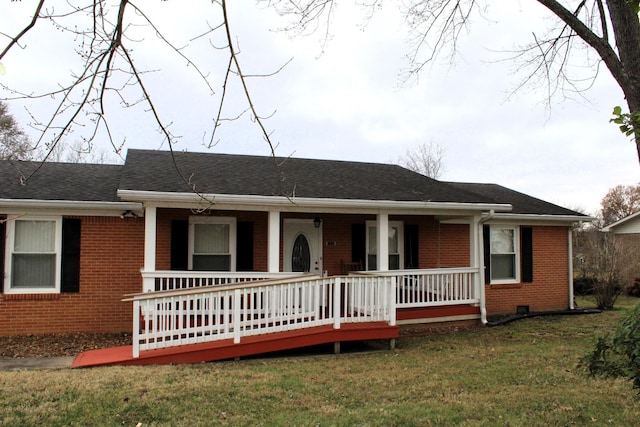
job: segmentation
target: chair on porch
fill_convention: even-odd
[[[347,275],[351,272],[358,271],[362,271],[363,269],[363,265],[361,261],[353,262],[344,262],[342,259],[340,262],[341,274],[343,275]]]

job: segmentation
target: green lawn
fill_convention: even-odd
[[[591,315],[532,318],[497,327],[447,335],[399,340],[396,350],[336,355],[328,354],[305,357],[279,357],[183,366],[141,367],[114,367],[79,370],[27,371],[0,372],[0,424],[4,426],[44,425],[113,426],[225,425],[394,426],[434,425],[439,426],[551,426],[584,425],[630,426],[640,424],[640,400],[628,381],[590,378],[577,367],[577,362],[591,347],[596,335],[613,329],[614,324],[637,300],[621,299],[614,311]],[[581,306],[594,305],[581,299]]]

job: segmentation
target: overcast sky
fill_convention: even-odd
[[[240,62],[246,74],[267,74],[276,71],[292,57],[292,61],[276,75],[250,79],[250,88],[259,112],[270,119],[265,121],[278,155],[299,157],[374,162],[396,162],[402,153],[420,144],[437,144],[445,150],[443,180],[495,183],[571,208],[579,208],[594,214],[607,190],[615,185],[639,183],[640,169],[634,145],[609,122],[614,105],[626,106],[620,90],[604,68],[585,96],[545,105],[545,92],[531,87],[509,96],[522,80],[511,62],[498,61],[508,51],[529,40],[533,31],[540,31],[544,10],[533,0],[507,1],[486,11],[487,20],[475,19],[460,41],[454,63],[445,54],[423,71],[418,80],[402,84],[401,75],[406,66],[407,36],[399,13],[389,5],[363,28],[363,15],[349,3],[340,1],[331,28],[331,38],[323,53],[321,33],[295,37],[274,30],[286,23],[271,9],[259,9],[251,1],[232,2],[229,18],[241,51]],[[247,117],[223,123],[212,150],[202,145],[209,138],[217,101],[191,67],[160,44],[154,36],[134,27],[130,34],[137,30],[134,56],[141,67],[160,70],[144,77],[154,91],[162,118],[173,123],[171,130],[182,137],[176,148],[182,150],[267,155],[271,152],[254,123]],[[29,92],[51,87],[70,74],[75,62],[67,40],[47,22],[39,23],[25,41],[27,47],[5,56],[0,82]],[[208,1],[188,3],[173,1],[147,1],[148,12],[177,47],[185,45],[191,38],[217,22]],[[114,99],[108,106],[113,134],[129,148],[167,148],[145,109],[122,109]],[[213,53],[207,38],[198,38],[184,51],[197,59],[202,71],[212,77],[214,91],[219,95],[225,59],[224,52]],[[11,33],[27,21],[35,1],[10,2],[3,0],[0,32]],[[226,117],[234,117],[245,108],[236,81],[230,90]],[[11,112],[25,126],[31,120],[21,102],[10,101]],[[45,112],[52,107],[48,99],[31,106],[32,112]]]

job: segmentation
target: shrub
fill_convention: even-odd
[[[615,332],[598,338],[594,350],[583,357],[580,363],[592,376],[599,375],[607,377],[626,377],[632,381],[634,389],[640,389],[640,304],[638,304],[628,316],[622,319],[618,324]]]
[[[626,288],[625,292],[627,296],[636,297],[640,297],[640,278],[635,278],[633,283]]]
[[[594,279],[589,277],[580,277],[574,279],[573,283],[574,291],[575,296],[585,296],[593,294],[593,286],[592,284]]]

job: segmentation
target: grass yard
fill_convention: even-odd
[[[497,327],[453,334],[399,340],[395,351],[258,359],[194,365],[150,367],[114,367],[79,370],[23,371],[0,372],[0,424],[4,426],[137,426],[272,426],[568,426],[627,426],[640,425],[640,400],[629,381],[591,378],[577,367],[578,359],[591,349],[596,335],[613,329],[615,322],[638,301],[621,298],[615,311],[590,315],[532,318]],[[594,306],[587,300],[579,300],[581,307]]]

